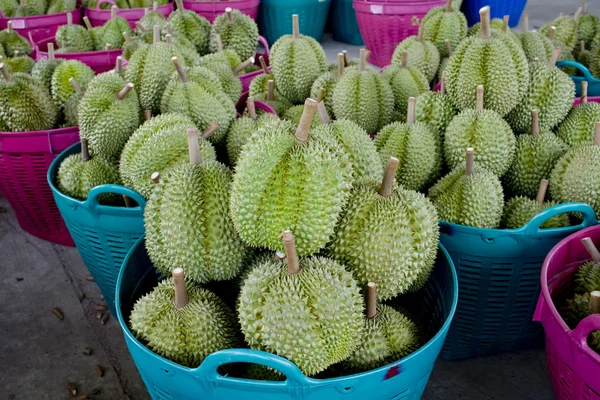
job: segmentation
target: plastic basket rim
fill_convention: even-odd
[[[65,58],[65,56],[81,57],[86,56],[96,56],[105,53],[106,55],[110,55],[114,53],[119,53],[120,55],[123,51],[122,47],[119,49],[103,50],[99,50],[83,52],[58,53],[55,52],[55,58]],[[44,54],[48,55],[48,50],[44,51],[40,50],[39,45],[48,42],[54,41],[56,39],[53,37],[49,37],[39,41],[35,43],[35,49],[38,55]]]
[[[52,135],[71,131],[75,128],[79,128],[76,124],[75,126],[66,127],[47,130],[29,131],[14,132],[0,131],[0,137],[5,136],[12,136],[12,135],[25,137],[32,136]]]
[[[385,371],[395,364],[405,362],[419,355],[432,345],[435,341],[440,340],[442,336],[446,335],[454,318],[458,303],[458,276],[452,259],[448,252],[441,242],[438,242],[438,248],[442,253],[446,259],[452,275],[453,291],[452,303],[448,315],[446,319],[435,335],[415,351],[404,357],[389,364],[368,371],[340,377],[324,379],[319,379],[307,377],[301,372],[307,382],[311,384],[318,384],[324,382],[334,384],[341,383],[354,378],[380,373]],[[115,303],[118,321],[125,336],[136,346],[138,350],[148,355],[158,357],[160,361],[175,369],[188,374],[201,369],[202,364],[195,368],[183,366],[165,358],[151,351],[145,346],[133,335],[128,326],[124,321],[120,305],[120,295],[119,290],[125,270],[124,266],[128,263],[131,257],[133,249],[139,248],[147,235],[143,234],[133,245],[124,260],[118,274],[115,297]],[[282,359],[286,362],[292,362],[284,358],[271,353],[259,350],[252,350],[236,348],[221,350],[242,350],[265,357],[276,359]],[[251,380],[240,378],[228,378],[236,382],[255,382],[255,380]],[[211,355],[221,353],[220,352],[211,353]],[[256,381],[259,382],[270,382],[268,381]]]
[[[110,14],[112,10],[108,9],[94,8],[83,7],[83,5],[80,9],[85,10],[86,14],[88,11],[102,13]],[[157,10],[163,9],[169,7],[175,7],[174,2],[170,0],[165,4],[157,6]],[[117,12],[121,11],[128,12],[126,11],[139,10],[143,10],[144,8],[148,8],[148,7],[126,8],[121,9],[117,5]]]

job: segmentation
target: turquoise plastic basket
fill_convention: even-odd
[[[542,325],[532,321],[540,291],[540,274],[543,262],[547,254],[558,242],[574,232],[597,223],[593,209],[585,203],[565,203],[545,210],[533,218],[524,227],[508,230],[475,228],[440,221],[441,241],[448,251],[456,267],[459,281],[459,299],[456,313],[441,354],[443,359],[458,359],[489,355],[534,347],[542,344]],[[568,212],[583,213],[584,221],[578,226],[540,230],[541,225],[551,217]]]
[[[574,81],[576,89],[576,97],[581,97],[581,81],[588,81],[588,96],[600,96],[600,79],[593,76],[589,70],[584,65],[580,63],[575,61],[566,60],[557,62],[557,67],[573,67],[580,71],[583,76],[571,76],[571,79]]]
[[[259,11],[259,26],[261,35],[265,37],[271,46],[281,36],[292,33],[292,14],[299,14],[299,24],[301,34],[312,37],[319,41],[321,40],[326,22],[331,0],[261,0]]]
[[[107,305],[113,314],[116,315],[114,299],[118,274],[124,259],[132,246],[144,233],[143,211],[145,206],[145,199],[135,191],[120,185],[104,185],[93,188],[89,193],[87,200],[83,201],[72,198],[60,192],[55,185],[56,175],[61,162],[70,155],[80,153],[81,148],[79,143],[73,145],[59,155],[50,166],[47,176],[50,187],[59,210],[82,258],[90,273],[101,290]],[[136,202],[137,206],[129,208],[99,205],[98,196],[105,193],[114,193],[128,196]]]
[[[457,278],[451,259],[440,244],[437,263],[425,288],[410,298],[406,304],[418,304],[420,315],[427,316],[428,330],[425,334],[431,339],[422,347],[405,358],[386,366],[363,373],[334,379],[316,379],[305,377],[296,366],[288,360],[266,352],[244,349],[230,349],[210,354],[198,368],[192,369],[181,366],[159,356],[148,349],[133,336],[126,323],[136,300],[156,286],[159,278],[146,253],[144,239],[140,239],[131,250],[124,263],[117,282],[117,315],[125,336],[126,343],[151,396],[155,400],[227,399],[266,400],[300,399],[304,400],[391,399],[419,399],[422,395],[454,314],[457,300]],[[239,362],[260,364],[276,369],[288,377],[285,382],[257,381],[223,376],[216,371],[220,365]]]
[[[332,0],[330,12],[331,29],[334,40],[357,46],[362,46],[364,43],[359,29],[355,11],[353,7],[353,0]]]

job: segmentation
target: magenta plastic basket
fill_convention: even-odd
[[[550,252],[545,259],[541,273],[541,292],[533,320],[541,322],[545,330],[546,344],[546,358],[555,396],[559,400],[600,400],[600,356],[587,345],[587,338],[590,333],[596,330],[600,330],[600,315],[589,316],[580,322],[576,329],[571,330],[560,316],[553,302],[553,298],[570,286],[574,273],[584,261],[589,260],[589,255],[580,240],[589,236],[598,246],[600,242],[600,226],[594,226],[575,233],[560,241]]]
[[[258,9],[260,4],[260,0],[241,0],[219,1],[188,1],[184,0],[183,3],[184,8],[191,10],[204,17],[212,24],[216,17],[224,13],[226,8],[231,7],[232,9],[236,9],[256,20],[258,13]]]
[[[48,168],[56,156],[70,146],[79,141],[79,127],[70,127],[45,131],[23,132],[0,132],[0,190],[13,209],[19,224],[23,230],[41,239],[67,246],[74,246],[73,242],[54,200],[52,192],[48,184],[46,176]]]
[[[20,35],[26,38],[33,37],[33,43],[49,37],[54,37],[58,27],[67,24],[67,13],[64,13],[26,17],[17,17],[7,18],[0,11],[0,29],[6,29],[8,21],[12,21],[12,29],[16,30]],[[81,9],[78,7],[71,12],[74,24],[79,24],[82,17]]]
[[[238,76],[242,84],[242,92],[248,91],[250,84],[254,78],[264,73],[261,68],[260,70]],[[259,56],[263,56],[270,72],[269,59],[269,48],[267,40],[263,37],[259,35],[258,41],[264,47],[264,52],[260,53],[256,53],[255,60],[255,65],[260,66]]]
[[[447,2],[443,0],[354,0],[353,6],[356,11],[358,26],[366,47],[371,53],[369,62],[381,67],[389,65],[393,53],[398,44],[407,37],[418,33],[418,28],[422,19],[428,11],[435,7],[442,6]]]
[[[240,97],[240,98],[236,104],[236,109],[238,116],[242,115],[246,107],[246,103],[250,92],[245,91]],[[274,109],[266,103],[258,101],[255,101],[255,108],[278,116],[278,115]]]
[[[87,52],[67,53],[55,53],[55,58],[59,58],[69,60],[77,60],[89,66],[96,74],[108,71],[114,69],[115,67],[117,57],[122,55],[123,49],[115,49],[113,50],[107,50]],[[48,59],[47,47],[49,43],[54,43],[56,49],[57,47],[54,38],[47,38],[35,44],[34,48],[36,55],[36,61],[43,59]]]
[[[101,5],[106,3],[117,6],[112,0],[99,0],[95,9],[88,8],[84,8],[84,12],[90,21],[92,26],[101,26],[111,18],[111,9],[100,9]],[[132,9],[117,9],[117,15],[122,17],[127,20],[131,27],[135,29],[135,22],[139,21],[144,15],[144,8],[136,8]],[[164,5],[158,6],[157,11],[161,12],[167,18],[174,10],[174,6],[172,2],[170,2]]]

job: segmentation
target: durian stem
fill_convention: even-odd
[[[106,43],[105,46],[105,50],[107,51],[111,49],[111,45],[110,43]]]
[[[555,48],[548,63],[548,67],[551,68],[555,67],[558,60],[560,54],[562,50],[560,47],[555,47]]]
[[[79,83],[75,78],[71,77],[69,80],[69,82],[74,89],[79,94],[83,93],[83,89]]]
[[[160,181],[160,173],[158,172],[154,172],[151,176],[151,180],[154,184],[158,184]]]
[[[484,108],[484,89],[482,85],[478,85],[476,91],[476,111],[482,111]]]
[[[93,28],[90,22],[88,17],[84,15],[83,20],[87,30],[91,30]]]
[[[588,12],[588,2],[587,0],[583,0],[583,14],[587,14]]]
[[[172,26],[171,22],[169,22],[165,25],[167,34],[171,34],[172,36],[173,32],[172,30]]]
[[[184,83],[188,83],[189,79],[183,67],[176,56],[171,58],[172,61],[175,67],[176,71],[180,78],[180,80]]]
[[[583,8],[581,7],[579,7],[576,11],[573,17],[575,19],[576,19],[581,15]]]
[[[465,175],[468,176],[472,175],[474,170],[474,149],[472,148],[467,148],[466,153],[466,164]]]
[[[287,230],[280,235],[280,240],[283,239],[285,248],[286,255],[288,262],[288,274],[291,275],[298,273],[300,269],[299,260],[296,249],[294,236],[291,231]]]
[[[188,294],[186,288],[185,281],[184,272],[182,268],[177,268],[172,271],[172,275],[174,280],[174,288],[175,294],[174,301],[174,305],[177,309],[181,309],[187,305],[189,301]]]
[[[452,49],[451,41],[447,39],[446,39],[444,43],[448,54],[448,57],[451,57],[453,52]]]
[[[72,13],[68,12],[70,13],[67,13],[67,25],[72,25],[73,23],[72,17]]]
[[[481,8],[479,12],[480,16],[481,28],[481,37],[486,40],[491,38],[490,14],[490,7],[488,6],[484,6],[486,7]]]
[[[139,21],[135,22],[135,24],[136,27],[140,32],[145,33],[147,32],[147,30],[143,24]]]
[[[249,116],[254,120],[257,118],[255,105],[253,97],[249,96],[246,103],[248,111]]]
[[[387,162],[386,167],[382,181],[379,191],[379,195],[383,197],[387,197],[391,195],[393,187],[397,169],[399,164],[399,160],[394,157],[389,157]]]
[[[55,60],[54,45],[53,43],[48,43],[47,49],[48,51],[48,59],[51,61]]]
[[[446,75],[446,71],[443,71],[440,83],[440,94],[445,95],[445,89]]]
[[[147,15],[149,11],[149,9],[145,8],[144,9],[144,17],[147,16]]]
[[[123,32],[122,34],[124,38],[126,43],[129,44],[133,43],[132,42],[131,36],[126,32]]]
[[[173,36],[170,34],[166,34],[165,36],[167,44],[172,45],[173,43]]]
[[[326,125],[331,123],[331,120],[329,116],[324,102],[322,100],[320,103],[319,101],[317,108],[320,119],[322,123],[322,124]]]
[[[272,80],[268,80],[267,85],[268,85],[267,100],[268,101],[273,101],[274,99],[274,81]]]
[[[263,56],[261,56],[263,55],[259,56],[259,61],[264,74],[266,74],[265,75],[269,73],[268,68],[268,67],[265,60]]]
[[[600,146],[600,122],[595,122],[594,129],[595,127],[594,140],[594,145],[596,146]]]
[[[548,37],[552,41],[556,40],[555,39],[556,26],[551,26]]]
[[[404,50],[402,53],[401,66],[403,68],[407,68],[408,58],[408,51]]]
[[[509,31],[509,20],[510,16],[509,15],[505,15],[503,18],[503,25],[502,32],[506,32],[505,33]]]
[[[534,136],[538,136],[539,134],[539,110],[535,109],[533,110],[532,111],[532,122],[531,135]]]
[[[202,158],[201,154],[198,140],[199,132],[197,128],[187,128],[186,133],[188,140],[189,160],[191,165],[202,165]]]
[[[298,14],[293,14],[292,17],[292,35],[293,39],[298,39],[300,38],[299,19]]]
[[[233,73],[236,75],[250,66],[254,64],[255,60],[254,57],[251,57],[246,60],[238,65],[234,68],[233,69]]]
[[[320,88],[319,88],[316,100],[318,104],[319,103],[322,101],[323,101],[324,93],[324,88],[322,87]]]
[[[60,47],[64,49],[65,47],[66,49],[66,44],[65,40],[61,40]]]
[[[87,162],[90,159],[88,145],[88,141],[86,138],[82,138],[80,139],[81,147],[81,157],[83,162]]]
[[[111,19],[115,19],[117,15],[117,6],[112,6],[111,9]]]
[[[8,33],[12,33],[12,21],[8,21],[7,24],[7,31]]]
[[[122,71],[123,60],[122,56],[118,56],[116,59],[115,72],[119,73],[119,75]]]
[[[585,41],[581,40],[580,43],[580,52],[582,52],[586,50],[585,47]]]
[[[419,42],[423,42],[424,36],[424,30],[423,25],[420,25],[418,29],[418,32],[417,39]]]
[[[338,77],[340,77],[342,76],[344,72],[345,66],[344,54],[342,53],[338,53],[337,56],[338,65],[337,72]]]
[[[232,8],[228,7],[225,9],[225,13],[227,14],[228,23],[232,23],[234,20],[233,11],[232,13]]]
[[[182,0],[175,0],[175,1],[177,7],[177,11],[181,14],[183,14],[185,10],[183,6]]]
[[[586,237],[581,240],[582,243],[592,258],[592,259],[595,263],[600,262],[600,253],[590,237]]]
[[[416,120],[416,98],[414,97],[409,97],[408,102],[407,120],[407,124],[410,125],[414,124]]]
[[[590,296],[591,314],[600,314],[600,291],[591,291]]]
[[[158,2],[156,1],[154,1],[153,4],[153,11],[157,11],[158,6]]]
[[[218,52],[220,52],[224,50],[224,48],[221,36],[220,34],[215,34],[215,39],[217,43],[217,48]]]
[[[20,55],[20,51],[18,50],[14,50],[13,53],[14,53],[14,57],[18,57]]]
[[[374,319],[377,315],[376,288],[376,284],[370,281],[367,285],[367,296],[366,300],[367,306],[367,319]]]
[[[544,202],[548,186],[548,180],[544,179],[543,178],[540,182],[539,188],[536,197],[536,202],[540,204],[544,204]]]
[[[342,52],[344,55],[344,61],[345,67],[349,67],[350,66],[350,62],[347,49],[342,51]]]
[[[445,8],[445,12],[451,12],[452,10],[452,6],[453,0],[448,0]]]
[[[314,100],[309,98],[305,100],[303,113],[300,120],[298,127],[295,133],[295,137],[301,142],[306,142],[308,138],[309,134],[309,130],[316,111],[318,103]]]
[[[359,71],[362,72],[366,70],[367,58],[367,56],[366,49],[360,49],[360,50]]]
[[[147,121],[151,119],[152,119],[152,111],[150,110],[144,110],[144,119]]]
[[[6,68],[4,63],[0,63],[0,71],[2,74],[4,78],[7,82],[11,80],[11,76],[8,72]]]
[[[206,139],[216,132],[219,128],[219,126],[217,122],[216,121],[214,122],[206,128],[200,136],[201,138]]]
[[[127,196],[126,195],[122,195],[122,197],[125,203],[125,207],[128,208],[129,208],[133,207],[133,203],[131,199]]]
[[[528,13],[524,13],[523,15],[522,26],[522,30],[524,33],[529,31],[529,18]]]
[[[132,89],[133,91],[134,85],[133,83],[127,83],[125,87],[118,92],[116,96],[118,100],[123,100]]]
[[[584,81],[581,82],[581,93],[580,104],[586,104],[588,99],[587,100],[588,86],[588,82],[584,80]]]
[[[154,25],[153,30],[153,43],[159,43],[161,40],[160,30],[160,26],[156,25]]]

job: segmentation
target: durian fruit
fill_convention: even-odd
[[[440,65],[439,65],[437,73],[437,77],[438,81],[441,81],[443,72],[446,72],[449,61],[453,53],[452,47],[450,41],[446,39],[445,43],[446,49],[448,56],[440,61]]]
[[[165,26],[164,31],[166,32],[165,37],[166,42],[171,45],[175,46],[179,52],[184,57],[183,60],[187,66],[198,65],[200,61],[200,56],[197,52],[193,43],[183,35],[174,35],[172,29],[172,23],[167,22]]]
[[[234,68],[242,62],[242,60],[238,54],[234,50],[224,49],[224,48],[219,34],[216,34],[217,46],[218,52],[214,53],[207,54],[201,58],[203,62],[211,62],[223,63],[228,64],[230,68]]]
[[[408,51],[408,66],[416,68],[430,81],[434,78],[438,69],[440,61],[440,53],[434,43],[424,39],[424,28],[421,24],[417,36],[411,36],[403,40],[396,48],[393,54],[391,62],[392,65],[402,65],[403,51]]]
[[[209,69],[218,76],[224,91],[235,104],[241,95],[242,91],[242,85],[240,80],[234,72],[235,66],[233,68],[226,55],[226,51],[221,51],[221,52],[205,56],[201,58],[198,64],[199,65]]]
[[[333,114],[333,93],[334,89],[345,70],[345,62],[343,53],[338,53],[337,56],[338,63],[335,71],[327,71],[320,75],[315,81],[312,86],[310,96],[315,99],[318,95],[320,90],[322,90],[322,100],[325,104],[328,113]]]
[[[447,4],[443,7],[436,7],[429,11],[424,17],[421,22],[423,29],[424,40],[432,42],[437,48],[439,52],[440,58],[449,57],[445,43],[448,39],[451,43],[452,47],[456,47],[467,35],[467,21],[465,15],[458,10],[453,10],[452,4],[452,0],[447,0]]]
[[[282,113],[281,118],[283,120],[289,121],[292,125],[297,126],[300,122],[304,113],[304,105],[296,105],[288,108]],[[313,129],[319,127],[321,123],[318,118],[313,118],[312,122],[309,129]]]
[[[144,16],[138,21],[142,26],[147,27],[152,27],[156,25],[160,26],[161,30],[166,25],[167,21],[165,17],[161,12],[157,10],[158,4],[155,0],[153,6],[151,10],[147,9],[144,9]],[[151,43],[153,39],[151,34],[148,43]],[[138,25],[136,22],[136,27]]]
[[[561,202],[582,202],[587,203],[593,208],[597,215],[600,215],[600,198],[597,194],[597,180],[600,175],[600,122],[596,122],[595,127],[594,144],[583,144],[572,148],[568,151],[559,159],[550,176],[550,193],[552,198],[556,201]]]
[[[48,8],[46,12],[47,15],[63,13],[75,10],[77,4],[76,0],[50,0]]]
[[[151,177],[154,172],[158,172],[163,176],[167,176],[170,170],[181,165],[189,162],[188,151],[188,142],[184,133],[186,129],[194,127],[194,123],[189,117],[179,114],[172,113],[159,115],[148,120],[133,133],[124,147],[120,159],[120,174],[123,184],[133,189],[146,198],[149,198],[154,188]],[[206,130],[198,141],[202,159],[208,163],[216,162],[216,154],[214,148],[205,137],[210,135],[218,127],[215,125]]]
[[[416,121],[423,122],[432,126],[437,129],[440,138],[444,136],[445,131],[457,112],[445,91],[446,72],[443,72],[440,81],[441,83],[439,92],[428,91],[420,95],[416,99]]]
[[[273,74],[269,72],[266,62],[263,56],[259,56],[259,60],[263,73],[255,77],[251,82],[249,88],[249,96],[255,97],[260,96],[266,94],[268,87],[268,80],[274,80]]]
[[[48,59],[42,59],[37,61],[31,72],[32,76],[36,79],[40,81],[47,87],[49,92],[51,91],[52,77],[56,68],[64,60],[55,58],[54,49],[54,43],[48,43]]]
[[[148,45],[138,37],[131,37],[126,31],[123,34],[125,42],[124,40],[122,57],[127,60],[131,59],[133,54],[138,48],[143,47]]]
[[[408,66],[409,53],[405,50],[402,55],[402,62],[400,66],[396,65],[389,66],[382,74],[389,76],[389,83],[394,96],[394,112],[398,115],[406,115],[408,100],[411,97],[416,97],[430,90],[428,79],[416,68]]]
[[[117,15],[117,6],[111,6],[111,16],[110,20],[106,21],[102,28],[103,29],[95,34],[96,50],[103,50],[107,44],[110,44],[111,48],[115,49],[123,47],[124,42],[123,31],[131,35],[133,32],[128,22],[124,18]]]
[[[314,39],[308,36],[300,35],[298,15],[294,13],[292,17],[293,27],[293,34],[280,37],[272,46],[270,56],[270,62],[278,89],[284,97],[294,104],[299,104],[309,97],[312,85],[317,78],[328,68],[325,52],[319,43]]]
[[[84,87],[94,78],[94,71],[88,66],[77,60],[66,60],[55,68],[51,84],[51,93],[55,103],[60,109],[64,108],[65,104],[69,97],[75,94],[75,90],[69,82],[71,78],[76,79],[78,83]]]
[[[0,31],[0,44],[3,46],[6,57],[14,57],[14,51],[19,51],[20,54],[25,55],[30,55],[32,51],[32,47],[29,41],[15,31],[12,27],[12,21],[8,21],[6,29]]]
[[[76,89],[76,93],[69,97],[65,104],[63,111],[64,115],[64,122],[65,126],[79,126],[78,117],[78,110],[79,104],[84,94],[84,90],[78,82],[74,78],[70,78],[70,84]]]
[[[574,291],[579,294],[596,291],[600,289],[600,253],[590,238],[587,237],[580,240],[592,258],[592,261],[583,263],[575,273],[573,279],[574,285],[575,283]]]
[[[19,132],[29,131],[46,130],[54,128],[58,113],[55,105],[50,96],[46,87],[39,81],[24,73],[20,73],[10,74],[3,63],[0,63],[0,71],[3,79],[0,79],[0,131]]]
[[[67,13],[67,25],[60,26],[56,32],[55,39],[57,44],[64,42],[69,47],[75,49],[75,52],[86,52],[95,50],[95,45],[94,40],[87,29],[80,25],[74,25],[72,19],[72,13]]]
[[[341,264],[327,258],[316,256],[298,259],[293,233],[287,229],[281,236],[285,244],[287,258],[284,262],[266,261],[251,270],[243,283],[238,304],[238,318],[247,343],[253,349],[267,351],[286,358],[296,364],[305,375],[315,375],[328,367],[349,357],[358,346],[364,332],[362,313],[363,304],[359,288],[351,273],[345,270]]]
[[[420,332],[416,324],[404,315],[387,305],[377,304],[375,283],[371,282],[368,285],[366,315],[364,322],[365,327],[363,336],[359,347],[341,364],[347,369],[354,372],[358,372],[372,370],[393,362],[397,361],[418,349]]]
[[[194,122],[196,127],[203,130],[215,122],[219,125],[218,131],[210,137],[214,144],[224,139],[231,123],[235,120],[236,114],[235,105],[225,93],[221,92],[209,92],[201,85],[194,81],[189,79],[182,65],[177,57],[172,57],[172,61],[175,67],[177,76],[171,79],[164,92],[160,112],[165,113],[174,112],[189,116]]]
[[[361,61],[358,69],[348,69],[340,79],[333,92],[333,110],[336,119],[347,119],[357,123],[370,134],[375,133],[391,121],[394,102],[394,95],[386,77],[366,67],[367,61],[367,53],[365,49],[360,49]]]
[[[585,45],[589,47],[592,46],[594,38],[600,31],[600,21],[597,16],[588,12],[588,0],[583,0],[583,7],[582,14],[576,19],[577,25],[577,38],[585,42]]]
[[[233,278],[240,272],[245,251],[245,246],[236,233],[229,214],[228,204],[232,175],[230,170],[223,164],[212,161],[203,161],[198,142],[198,129],[189,127],[186,131],[189,149],[189,163],[175,167],[156,185],[145,208],[144,217],[146,228],[146,246],[150,258],[159,272],[167,274],[176,268],[186,268],[188,276],[193,282],[203,283],[213,280],[228,280]]]
[[[258,38],[258,28],[256,22],[250,17],[237,10],[227,7],[224,14],[219,15],[213,22],[210,35],[209,49],[212,53],[217,51],[216,34],[220,35],[224,48],[235,51],[241,59],[246,59],[255,55]]]
[[[0,10],[5,17],[9,18],[14,16],[15,11],[19,6],[19,2],[16,0],[1,0],[0,3]]]
[[[88,146],[87,139],[81,138],[81,153],[68,156],[60,165],[58,170],[56,179],[58,188],[61,192],[74,198],[83,200],[87,199],[89,191],[95,187],[105,184],[120,184],[118,169],[116,165],[100,157],[95,157],[91,158],[88,151]],[[99,197],[100,203],[107,203],[114,202],[117,197],[115,194],[104,194]]]
[[[509,193],[515,196],[521,196],[532,198],[536,196],[540,180],[549,176],[557,161],[568,149],[567,145],[551,131],[540,131],[539,124],[539,110],[532,110],[532,127],[531,134],[522,134],[517,137],[515,156],[514,161],[503,178],[505,187]]]
[[[572,299],[567,298],[565,302],[565,307],[561,310],[561,314],[568,325],[575,327],[581,320],[585,318],[590,314],[591,308],[591,300],[590,293],[586,293],[580,294],[575,294]]]
[[[47,5],[47,0],[20,0],[19,7],[15,8],[14,17],[24,17],[42,15],[46,13]]]
[[[452,223],[481,228],[497,228],[500,223],[504,205],[503,188],[497,176],[478,165],[474,166],[474,148],[468,148],[466,154],[466,167],[458,167],[445,176],[429,189],[429,198],[436,207],[441,220]]]
[[[480,10],[481,26],[481,35],[465,39],[456,49],[447,67],[447,76],[446,89],[450,98],[456,107],[460,110],[475,108],[476,100],[476,87],[482,85],[486,88],[485,101],[486,108],[494,111],[503,116],[520,103],[529,86],[528,65],[524,52],[514,40],[502,33],[492,35],[490,28],[490,8],[486,6]]]
[[[209,38],[211,26],[208,20],[191,10],[185,10],[183,6],[182,0],[174,0],[177,5],[177,10],[169,15],[168,20],[172,25],[174,34],[184,36],[192,42],[196,48],[196,51],[201,55],[209,53]]]
[[[142,341],[154,352],[159,355],[184,366],[194,368],[198,367],[207,356],[220,350],[238,347],[240,343],[235,315],[221,299],[211,292],[185,280],[183,269],[177,268],[172,271],[172,278],[163,279],[154,290],[137,300],[130,315],[129,321],[133,335]]]
[[[281,232],[286,229],[294,230],[297,238],[298,254],[303,255],[313,254],[324,247],[332,234],[338,218],[346,201],[351,182],[352,168],[347,156],[333,137],[309,133],[309,128],[317,108],[317,102],[308,98],[305,103],[305,112],[297,129],[287,121],[270,124],[259,131],[243,149],[238,160],[231,193],[230,210],[235,227],[241,238],[252,247],[262,247],[277,251],[284,250],[278,238]]]
[[[556,47],[548,64],[534,61],[530,67],[531,85],[523,99],[505,118],[516,133],[530,132],[531,128],[531,110],[538,109],[540,117],[539,122],[541,130],[551,130],[566,117],[572,107],[575,96],[575,85],[569,76],[555,66],[561,50]]]
[[[529,31],[529,19],[528,14],[524,13],[522,23],[522,32],[517,34],[517,36],[521,43],[522,48],[529,63],[533,62],[537,57],[541,63],[547,64],[551,57],[554,49],[554,45],[550,39],[541,33]]]
[[[88,139],[90,155],[94,156],[98,155],[109,160],[118,158],[124,145],[132,134],[139,127],[141,112],[133,83],[126,83],[118,74],[103,74],[98,79],[102,78],[102,84],[94,88],[88,87],[78,107],[78,116],[80,131],[80,137]]]
[[[387,162],[386,170],[382,181],[368,180],[356,182],[352,188],[348,203],[341,216],[327,250],[329,255],[345,265],[353,274],[361,286],[366,286],[368,282],[374,282],[379,286],[378,297],[382,300],[389,299],[407,291],[421,273],[430,271],[435,261],[439,233],[438,216],[432,203],[420,193],[406,189],[394,183],[394,178],[399,161],[391,156]]]
[[[4,62],[5,66],[10,73],[14,73],[19,72],[28,74],[32,72],[35,62],[32,58],[26,55],[21,55],[17,49],[14,53],[14,57],[10,58],[5,58],[0,56],[0,62]]]
[[[559,204],[555,202],[550,202],[544,203],[548,182],[546,179],[542,179],[539,184],[539,188],[535,200],[521,196],[514,197],[505,203],[501,224],[502,227],[508,229],[515,229],[526,225],[531,219],[544,210]],[[544,223],[540,228],[556,228],[570,226],[568,214],[560,214],[551,218]]]
[[[263,102],[271,106],[278,115],[284,115],[289,108],[293,107],[292,103],[280,94],[276,89],[274,80],[267,80],[267,86],[268,88],[266,93],[260,93],[254,96],[255,100]]]
[[[546,36],[549,35],[552,26],[556,26],[556,31],[555,38],[567,46],[572,48],[576,45],[577,35],[577,20],[582,10],[581,6],[576,12],[574,16],[561,16],[545,24],[540,28],[540,32]]]
[[[585,66],[589,66],[592,62],[593,53],[589,50],[586,49],[585,43],[582,39],[580,42],[580,46],[578,50],[575,54],[575,57],[576,61],[584,65]]]
[[[395,122],[382,128],[375,139],[375,144],[383,163],[391,157],[400,160],[396,170],[396,179],[402,187],[412,190],[419,190],[429,183],[433,182],[440,176],[442,159],[441,142],[437,130],[428,124],[421,122],[416,122],[415,109],[416,98],[410,97],[408,101],[407,123]]]
[[[594,140],[594,126],[597,121],[600,121],[600,103],[587,102],[587,95],[588,81],[581,81],[581,88],[582,92],[580,105],[572,108],[565,120],[558,126],[557,132],[557,136],[565,142],[568,146],[573,147],[582,144],[592,144]]]
[[[464,149],[468,147],[474,147],[478,164],[498,176],[504,175],[512,164],[515,155],[516,139],[514,134],[510,127],[497,112],[489,109],[484,109],[484,86],[478,86],[476,90],[476,110],[466,109],[453,118],[448,126],[444,136],[444,155],[447,165],[453,169],[463,164],[465,155]]]
[[[555,47],[561,48],[561,51],[558,57],[558,61],[568,60],[573,62],[575,59],[573,53],[573,48],[565,45],[564,43],[559,40],[555,40],[555,33],[557,28],[554,26],[552,26],[550,31],[549,38]],[[577,75],[578,71],[575,67],[562,67],[561,68],[566,74],[570,76]]]

